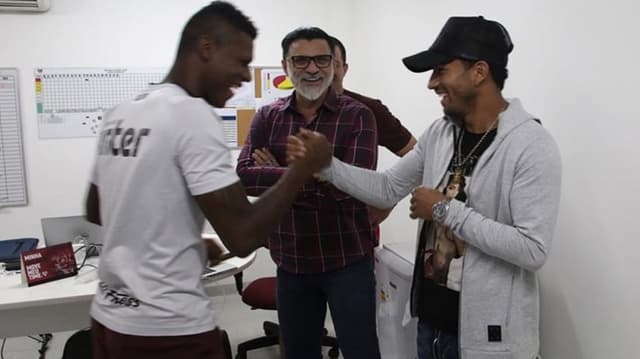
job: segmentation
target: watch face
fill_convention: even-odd
[[[445,218],[447,212],[448,206],[447,202],[441,201],[437,203],[436,203],[433,208],[433,212],[432,216],[435,221],[440,222]]]

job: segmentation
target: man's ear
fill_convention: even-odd
[[[489,64],[485,61],[479,61],[474,64],[472,75],[473,75],[473,85],[478,86],[484,82],[488,79],[490,75],[490,71]]]
[[[344,74],[346,75],[348,71],[349,67],[349,66],[346,62],[344,65]]]
[[[211,60],[216,49],[216,45],[213,40],[209,37],[204,35],[198,37],[197,44],[197,54],[203,61],[207,62]]]
[[[287,67],[287,63],[286,59],[282,59],[281,61],[281,65],[283,70],[288,77]]]

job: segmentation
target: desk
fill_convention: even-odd
[[[77,276],[67,278],[30,287],[23,285],[19,274],[0,275],[0,337],[13,337],[78,329],[88,327],[90,323],[89,309],[97,288],[97,269],[90,267],[83,267]],[[245,258],[233,257],[222,262],[219,266],[226,269],[232,265],[233,269],[222,271],[203,280],[206,292],[211,295],[215,286],[215,281],[229,277],[246,269],[255,259],[256,252]]]

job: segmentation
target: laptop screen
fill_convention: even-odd
[[[84,216],[69,216],[65,217],[54,217],[42,218],[41,222],[45,246],[50,246],[68,242],[76,243],[99,244],[103,244],[102,228],[99,226],[86,220]]]

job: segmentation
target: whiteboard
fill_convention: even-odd
[[[0,68],[0,207],[24,205],[28,204],[27,193],[21,127],[20,107],[18,86],[19,82],[17,69],[13,68]]]
[[[160,83],[166,75],[166,69],[156,68],[37,68],[35,74],[36,104],[39,134],[39,138],[61,138],[90,137],[97,136],[104,113],[115,105],[132,98],[153,83]]]
[[[105,112],[114,106],[132,98],[147,88],[150,84],[162,82],[166,75],[166,69],[156,68],[37,68],[34,74],[35,80],[36,104],[39,134],[40,139],[91,137],[97,137]],[[293,92],[293,86],[282,69],[274,66],[253,67],[251,81],[234,90],[234,96],[228,100],[224,108],[215,110],[223,121],[224,138],[228,146],[235,148],[243,146],[250,124],[256,109],[280,97],[287,96]]]

